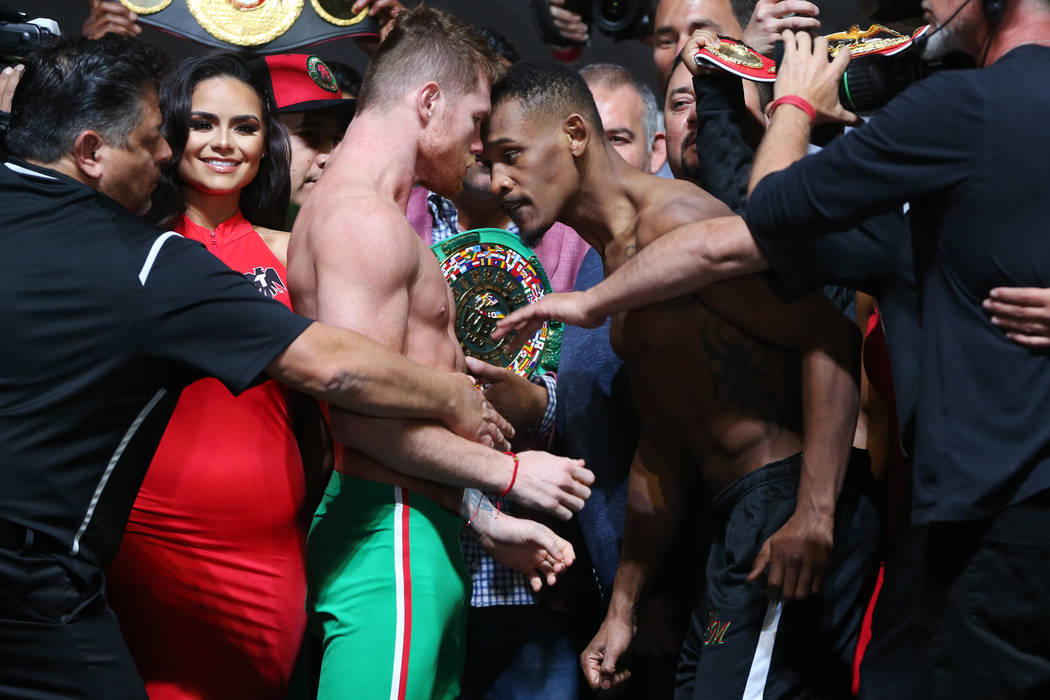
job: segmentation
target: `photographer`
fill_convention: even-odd
[[[756,185],[743,221],[734,217],[684,227],[636,256],[616,275],[584,296],[545,299],[542,308],[507,319],[502,328],[515,328],[533,314],[590,324],[613,310],[642,305],[701,287],[715,280],[767,266],[763,253],[780,269],[776,249],[792,239],[808,240],[909,201],[922,322],[914,340],[918,356],[913,523],[929,523],[929,541],[915,576],[921,608],[917,627],[919,687],[905,693],[906,697],[1024,698],[1050,682],[1049,598],[1044,581],[1050,576],[1050,423],[1050,358],[1007,340],[981,307],[991,289],[1004,286],[1047,287],[1050,282],[1043,232],[1049,211],[1044,184],[1049,172],[1044,152],[1032,145],[1048,141],[1050,125],[1031,117],[1050,110],[1045,78],[1050,70],[1050,5],[1044,0],[1008,0],[1003,4],[978,0],[929,0],[926,10],[933,26],[927,54],[963,50],[984,67],[935,75],[908,89],[868,123],[813,156],[803,157],[815,120],[854,120],[838,103],[838,87],[848,56],[828,64],[826,41],[785,32],[785,58],[775,87],[778,99],[751,178]],[[877,692],[880,678],[862,678],[862,691]]]

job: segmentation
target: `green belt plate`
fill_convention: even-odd
[[[535,253],[521,243],[516,236],[504,230],[487,228],[469,231],[430,246],[441,264],[442,271],[453,293],[456,305],[455,330],[465,354],[497,366],[508,368],[525,377],[556,370],[560,351],[563,323],[548,320],[516,353],[507,338],[495,342],[490,336],[497,322],[516,309],[534,301],[551,292],[550,283]]]

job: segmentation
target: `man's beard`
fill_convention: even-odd
[[[462,189],[462,177],[465,171],[462,167],[457,169],[453,158],[438,158],[435,163],[430,163],[436,167],[429,168],[426,172],[421,174],[421,183],[430,190],[444,197],[451,199],[457,197]]]
[[[459,144],[442,143],[439,139],[426,139],[420,143],[421,156],[420,179],[423,185],[432,191],[447,198],[454,198],[460,193],[465,175],[469,166],[475,158]]]
[[[698,154],[696,152],[695,136],[691,141],[688,137],[683,144],[680,154],[678,172],[675,172],[676,168],[672,168],[672,174],[678,179],[683,179],[699,185],[701,181],[701,171]],[[688,153],[692,149],[695,153]]]
[[[541,243],[543,238],[549,229],[549,226],[538,230],[524,229],[519,226],[519,238],[523,244],[530,248],[534,248]]]
[[[518,236],[522,243],[531,248],[533,248],[540,243],[542,239],[553,223],[533,223],[529,225],[525,222],[520,220],[518,216],[514,216],[519,212],[510,213],[511,218],[518,229]]]
[[[941,58],[954,51],[962,49],[959,39],[959,17],[947,24],[940,25],[932,30],[922,49],[922,58],[929,60]]]

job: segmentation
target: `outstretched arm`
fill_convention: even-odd
[[[530,336],[546,319],[555,319],[573,325],[591,328],[599,325],[611,314],[632,310],[691,293],[717,281],[765,269],[768,265],[743,220],[737,216],[725,216],[679,226],[643,249],[600,283],[586,291],[547,295],[535,303],[521,308],[499,321],[493,337],[497,339],[513,332]]]
[[[473,381],[465,375],[429,369],[385,348],[359,333],[314,322],[266,367],[265,373],[292,388],[329,403],[334,407],[375,417],[410,417],[436,420],[466,439],[497,446],[504,446],[514,431],[474,387]]]
[[[579,658],[585,677],[592,688],[608,689],[630,678],[630,671],[618,661],[628,649],[636,633],[637,607],[652,571],[661,564],[678,528],[685,505],[695,480],[695,471],[672,467],[655,452],[656,442],[651,430],[644,429],[629,475],[624,537],[621,555],[606,616],[598,631]]]
[[[471,487],[501,493],[514,483],[506,497],[529,507],[551,513],[564,521],[581,509],[589,495],[594,476],[584,465],[583,461],[554,456],[541,451],[528,451],[517,454],[519,465],[515,476],[513,458],[488,447],[459,438],[440,426],[425,422],[370,419],[357,416],[333,425],[333,438],[351,446],[397,472],[462,487]]]

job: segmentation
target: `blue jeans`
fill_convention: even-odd
[[[467,658],[462,685],[461,700],[488,698],[504,700],[577,700],[582,679],[570,630],[571,615],[554,611],[541,604],[526,606],[496,606],[470,609],[468,617]]]

